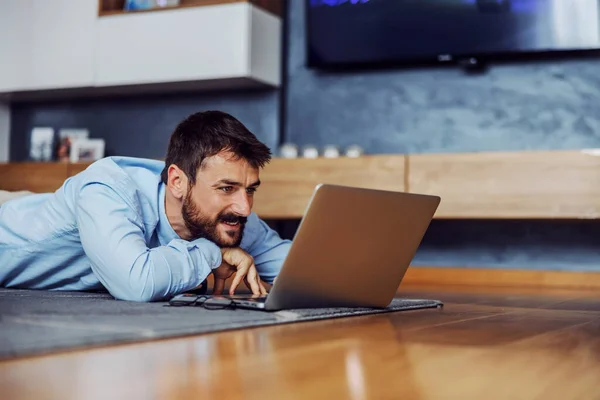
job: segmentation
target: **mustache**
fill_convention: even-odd
[[[238,223],[238,222],[242,225],[244,225],[247,221],[247,217],[241,216],[236,215],[231,213],[227,213],[219,216],[218,219],[219,221],[229,223]]]

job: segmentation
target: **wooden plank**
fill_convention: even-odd
[[[24,162],[22,163],[8,163],[0,164],[0,190],[13,191],[18,191],[25,190],[37,193],[53,192],[59,188],[64,182],[67,177],[68,164],[64,163],[46,163]]]
[[[70,177],[75,175],[81,172],[87,168],[91,163],[69,163],[68,165],[68,169],[67,176]]]
[[[121,11],[123,11],[125,0],[98,0],[98,15],[101,16],[107,13]]]
[[[596,290],[600,289],[600,272],[559,271],[541,270],[516,270],[485,268],[424,267],[417,266],[410,266],[401,285],[451,285],[472,286],[538,288],[571,289],[592,289]]]
[[[340,157],[342,158],[290,159],[274,158],[261,173],[260,178],[263,183],[255,196],[254,211],[263,218],[299,218],[303,215],[311,195],[316,185],[320,183],[326,183],[385,190],[404,191],[404,177],[405,157],[401,155],[370,155],[357,158]]]
[[[449,154],[425,154],[408,156],[408,188],[409,192],[435,194],[443,198],[435,218],[600,218],[600,152],[596,150],[572,151],[528,151]]]

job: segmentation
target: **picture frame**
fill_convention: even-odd
[[[70,162],[74,163],[79,162],[92,162],[100,159],[104,157],[105,149],[105,143],[104,139],[76,139],[71,143],[70,154]]]
[[[61,129],[59,132],[59,140],[56,152],[56,159],[61,162],[69,162],[70,160],[71,146],[73,141],[85,139],[89,139],[89,130],[85,129],[68,128],[70,129]]]
[[[35,161],[51,161],[53,158],[53,151],[55,139],[55,132],[53,128],[49,127],[34,127],[31,132],[30,140],[29,159]]]

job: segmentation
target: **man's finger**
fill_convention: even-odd
[[[265,295],[268,294],[268,291],[265,286],[260,277],[258,277],[257,282],[258,282],[259,290],[261,295]],[[251,288],[250,287],[247,281],[246,283],[249,288]]]
[[[241,282],[241,281],[244,277],[244,274],[239,271],[238,271],[233,279],[229,290],[229,294],[232,295],[236,292],[235,291]]]
[[[248,272],[248,273],[247,277],[250,284],[250,288],[253,294],[261,294],[258,278],[258,275],[255,267],[253,263]]]
[[[236,275],[231,284],[229,293],[232,295],[234,294],[242,279],[245,278],[251,265],[253,265],[253,262],[251,258],[245,258],[236,266],[237,270]]]
[[[247,288],[254,294],[260,294],[260,288],[259,286],[258,292],[255,292],[253,288],[253,285],[249,282],[251,282],[250,275],[250,271],[249,274],[244,277],[244,282]]]
[[[222,294],[224,289],[225,283],[225,279],[215,278],[214,281],[213,294],[220,295]]]
[[[265,287],[259,279],[259,283],[261,294],[263,294],[263,295],[268,293]]]
[[[259,273],[258,275],[258,269],[256,272],[256,283],[258,283],[258,288],[259,294],[268,294],[269,292],[265,286],[265,285],[260,277]]]

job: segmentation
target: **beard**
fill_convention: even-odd
[[[191,235],[192,240],[204,238],[213,242],[222,248],[229,247],[239,247],[242,240],[244,229],[248,218],[228,212],[221,212],[214,218],[202,214],[202,213],[194,203],[191,198],[191,193],[189,190],[182,205],[182,216],[185,224]],[[226,238],[223,238],[219,231],[218,226],[220,222],[229,223],[239,223],[239,229],[234,229],[225,231]]]

